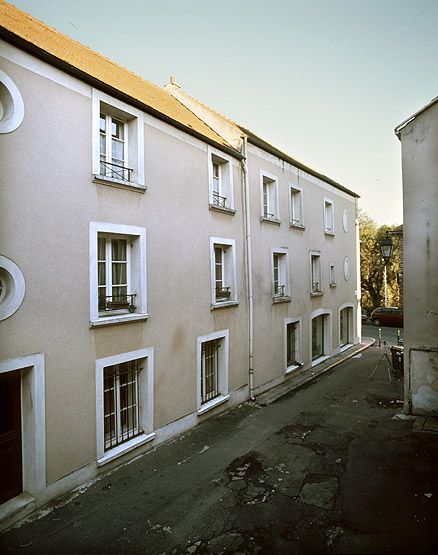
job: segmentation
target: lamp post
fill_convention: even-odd
[[[386,236],[379,242],[379,244],[383,260],[384,260],[384,306],[387,307],[387,265],[392,255],[393,249],[393,243],[387,232]]]

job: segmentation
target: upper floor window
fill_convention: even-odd
[[[311,251],[310,255],[311,275],[311,295],[318,295],[322,293],[321,274],[321,268],[320,253],[315,251]]]
[[[330,263],[329,268],[329,283],[330,287],[335,287],[336,285],[336,278],[335,265],[334,263]]]
[[[232,159],[219,151],[210,147],[208,151],[209,159],[209,200],[210,208],[224,211],[230,213],[234,213],[233,174],[232,176]]]
[[[99,91],[93,90],[93,168],[94,180],[99,183],[136,190],[144,192],[145,188],[144,165],[144,125],[142,112]]]
[[[90,222],[90,321],[92,326],[117,323],[125,321],[147,319],[146,298],[146,233],[144,228],[95,222]]]
[[[303,194],[302,189],[292,185],[290,185],[290,210],[291,220],[290,222],[291,226],[304,227],[303,210]]]
[[[324,199],[324,229],[326,234],[334,235],[334,206],[332,201],[328,199]]]
[[[210,247],[212,283],[212,306],[217,307],[237,303],[236,278],[236,270],[235,241],[232,239],[210,238]]]
[[[14,132],[21,124],[24,117],[24,105],[22,97],[18,88],[9,76],[0,69],[0,134]]]
[[[261,213],[262,219],[274,221],[278,223],[279,218],[278,197],[278,182],[277,178],[265,173],[261,173]]]
[[[287,249],[281,248],[272,251],[272,293],[274,302],[276,301],[290,299],[289,277],[288,264],[288,253]]]

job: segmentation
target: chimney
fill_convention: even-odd
[[[179,88],[180,88],[180,87],[176,81],[176,77],[174,76],[170,76],[169,79],[169,84],[173,86],[175,86]]]

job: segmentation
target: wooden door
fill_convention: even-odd
[[[22,459],[21,428],[21,375],[20,371],[0,373],[0,504],[18,495],[22,492]]]

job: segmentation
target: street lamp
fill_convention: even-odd
[[[387,265],[392,255],[393,249],[393,243],[387,232],[386,236],[381,240],[379,244],[383,260],[384,260],[384,306],[387,307]]]

